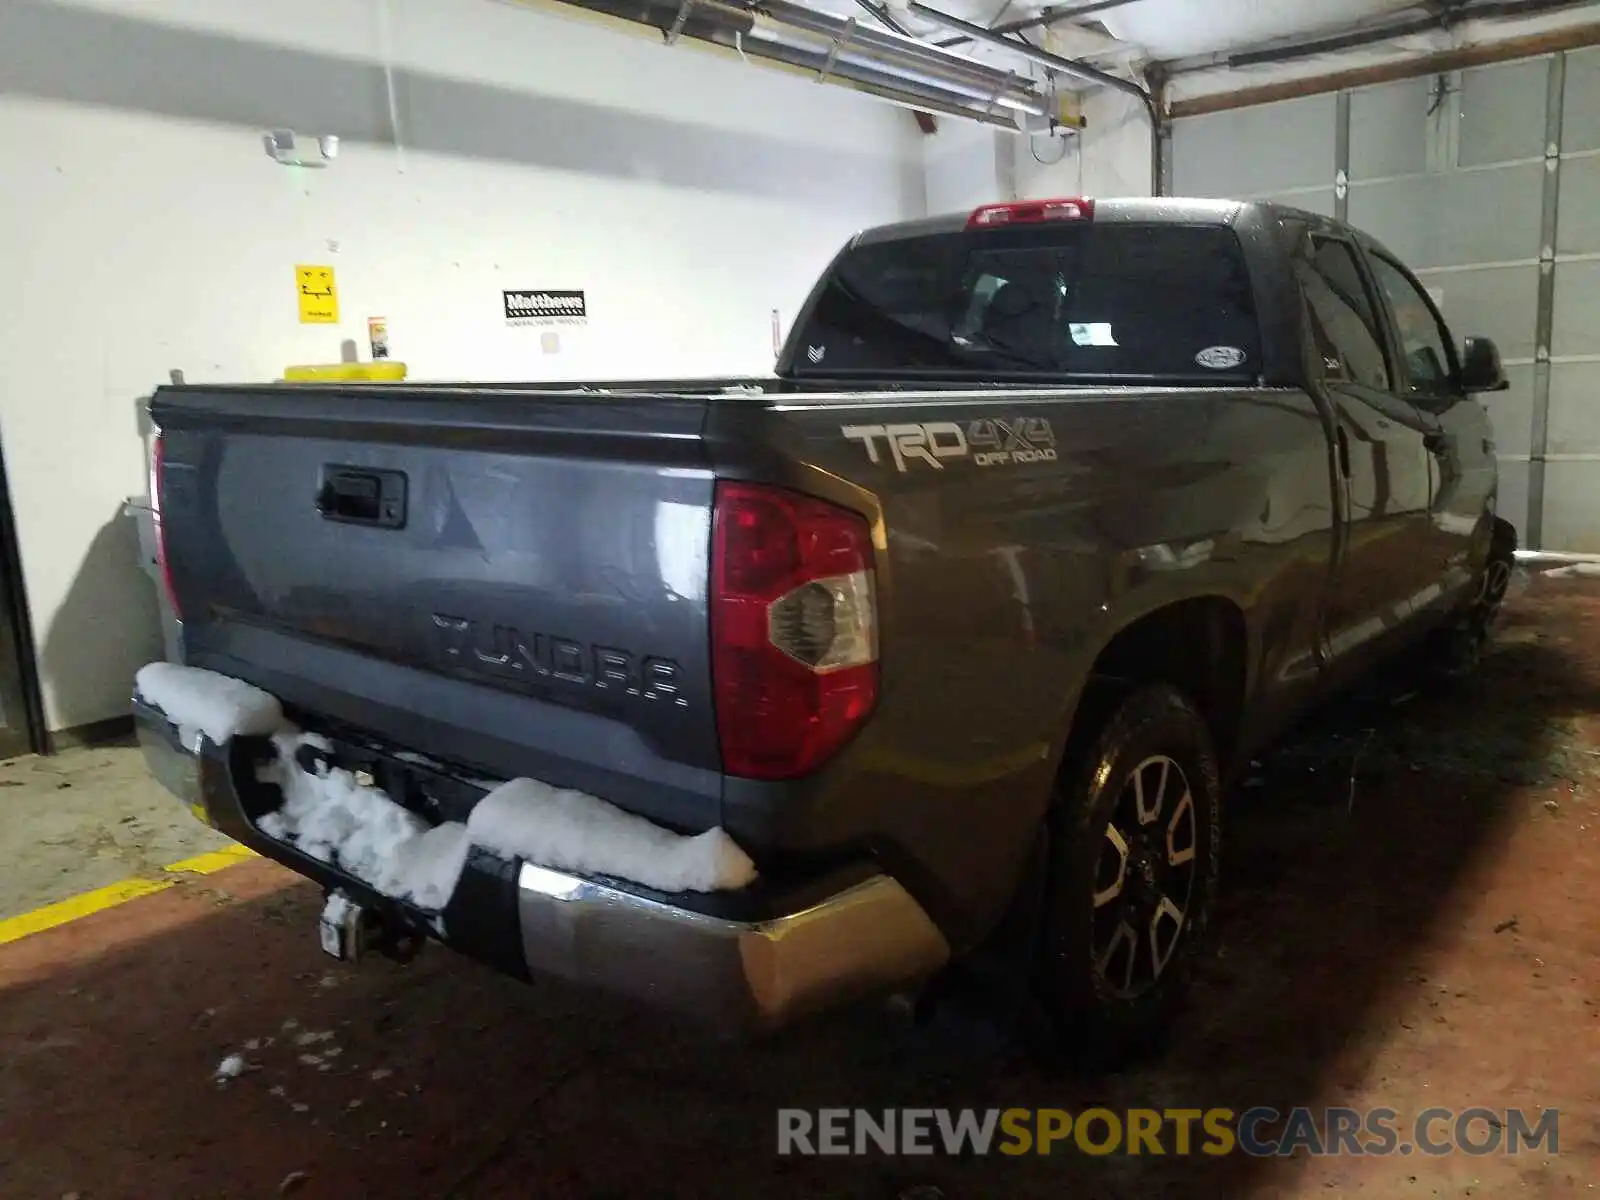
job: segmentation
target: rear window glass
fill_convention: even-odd
[[[1237,238],[1229,228],[1211,226],[1082,223],[914,236],[861,245],[837,261],[804,328],[793,371],[800,375],[916,373],[984,376],[1038,375],[1127,380],[1241,382],[1261,374],[1258,328],[1252,291]]]

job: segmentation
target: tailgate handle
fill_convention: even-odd
[[[328,465],[323,467],[322,480],[315,501],[316,508],[325,520],[395,529],[403,528],[406,521],[406,476],[397,471]]]

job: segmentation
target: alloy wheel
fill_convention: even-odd
[[[1511,564],[1502,558],[1493,558],[1486,566],[1479,592],[1479,602],[1486,609],[1492,612],[1497,611],[1507,594],[1511,577]]]
[[[1184,931],[1199,862],[1199,828],[1191,785],[1178,761],[1160,754],[1145,758],[1127,775],[1107,824],[1096,864],[1093,900],[1093,948],[1095,973],[1106,991],[1125,999],[1136,998],[1154,986],[1172,961]]]

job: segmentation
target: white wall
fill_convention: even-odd
[[[1063,155],[1061,142],[1037,136],[1030,145],[1026,138],[1017,139],[1017,182],[1020,198],[1036,199],[1054,196],[1125,197],[1151,195],[1151,129],[1143,107],[1137,99],[1115,90],[1102,89],[1087,93],[1082,108],[1087,124],[1067,145]]]
[[[542,379],[765,371],[771,365],[771,309],[790,319],[817,271],[854,228],[923,212],[922,147],[910,115],[883,103],[697,51],[485,0],[392,0],[388,21],[378,0],[103,0],[99,4],[8,0],[0,5],[0,245],[9,283],[0,293],[0,424],[50,728],[61,729],[123,714],[133,670],[160,651],[152,587],[140,569],[121,501],[145,490],[137,402],[177,367],[192,381],[275,379],[287,363],[336,361],[345,337],[364,345],[367,316],[388,317],[392,352],[417,378]],[[539,331],[504,326],[502,288],[587,288],[591,326],[563,333],[560,353],[541,353]],[[322,172],[281,167],[264,155],[260,135],[276,125],[345,139],[336,165]],[[292,268],[303,261],[335,265],[343,317],[338,327],[298,325]],[[392,54],[398,123],[395,139],[380,62]]]
[[[940,117],[936,134],[924,137],[927,209],[932,214],[969,210],[981,205],[1015,198],[1015,156],[1019,135],[987,126]]]

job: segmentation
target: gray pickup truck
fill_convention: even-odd
[[[569,385],[165,386],[152,397],[160,544],[188,664],[270,692],[326,756],[431,824],[465,820],[500,780],[531,779],[590,795],[679,835],[724,829],[759,870],[747,887],[666,893],[614,875],[565,871],[472,845],[448,902],[431,912],[299,848],[263,820],[280,802],[265,738],[197,736],[140,693],[133,703],[152,770],[216,828],[315,881],[394,950],[431,937],[523,979],[560,975],[734,1030],[769,1029],[854,998],[913,990],[956,964],[1004,963],[1071,1044],[1119,1054],[1148,1044],[1178,1000],[1217,889],[1222,800],[1233,772],[1318,700],[1423,642],[1441,665],[1469,667],[1503,599],[1517,535],[1496,513],[1496,452],[1479,394],[1506,387],[1497,351],[1482,337],[1457,343],[1417,278],[1371,238],[1324,217],[1271,204],[1169,200],[1028,201],[870,230],[851,239],[814,287],[772,377]]]

